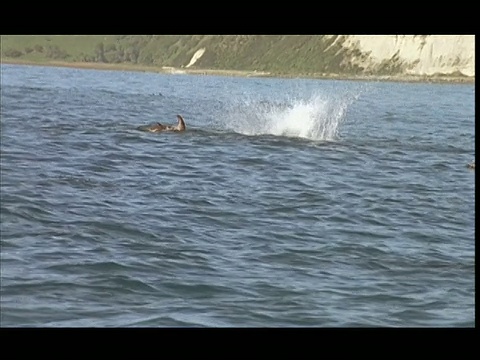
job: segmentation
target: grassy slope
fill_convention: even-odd
[[[9,51],[16,50],[23,53],[16,58],[20,60],[37,61],[59,60],[68,61],[87,61],[85,56],[90,57],[90,61],[100,61],[95,57],[97,44],[102,43],[105,49],[114,44],[117,51],[129,52],[138,49],[138,56],[135,60],[129,59],[123,62],[145,65],[182,67],[186,65],[197,50],[203,48],[208,49],[195,65],[196,68],[268,71],[281,74],[338,73],[356,73],[359,69],[348,68],[341,62],[348,53],[337,44],[325,51],[335,39],[322,36],[261,36],[255,35],[229,36],[219,35],[165,36],[95,36],[91,35],[66,36],[62,35],[50,36],[27,36],[7,35],[2,37],[2,58],[6,59],[11,58]],[[46,48],[56,46],[65,53],[62,58],[53,58],[47,54]],[[32,50],[38,46],[43,46],[43,52]],[[114,62],[107,55],[106,62]]]
[[[3,35],[1,43],[2,47],[2,57],[5,50],[14,49],[25,52],[25,48],[29,47],[33,49],[35,45],[40,45],[44,47],[57,45],[60,48],[65,50],[70,56],[67,60],[72,60],[77,57],[82,53],[93,53],[94,48],[97,43],[103,41],[114,42],[114,36],[107,36],[77,35],[73,36],[69,35],[42,36],[38,35],[31,36],[19,35]],[[43,59],[47,60],[48,58],[36,52],[33,52],[29,54],[21,57],[26,60],[39,59]]]
[[[190,35],[124,35],[120,36],[108,35],[52,35],[48,36],[38,35],[31,36],[3,35],[1,39],[1,57],[3,61],[45,63],[55,61],[83,63],[96,63],[105,68],[105,63],[121,66],[152,67],[172,66],[180,68],[188,64],[194,53],[201,48],[207,48],[204,54],[191,69],[263,71],[278,75],[299,76],[338,75],[342,76],[369,75],[398,75],[402,73],[402,66],[394,61],[386,62],[373,73],[367,73],[361,68],[351,65],[351,57],[360,58],[366,56],[357,51],[347,50],[341,46],[343,36],[305,35]],[[99,57],[99,47],[101,43],[104,55]]]

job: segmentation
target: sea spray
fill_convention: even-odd
[[[352,102],[358,98],[359,94],[346,93],[339,96],[331,94],[315,94],[307,98],[288,98],[284,101],[260,100],[248,98],[238,100],[231,104],[222,118],[222,127],[228,130],[247,135],[269,135],[308,138],[306,139],[331,141],[338,138],[339,126],[345,118],[348,107]]]

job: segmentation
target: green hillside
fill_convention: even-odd
[[[197,50],[205,48],[205,53],[191,68],[198,69],[261,71],[289,75],[303,75],[327,73],[350,75],[362,73],[363,69],[355,65],[351,65],[349,59],[354,56],[358,58],[363,55],[341,47],[342,38],[325,36],[242,35],[237,36],[229,35],[163,35],[107,36],[77,35],[31,36],[3,35],[1,39],[1,60],[19,60],[37,62],[59,61],[72,62],[91,62],[117,64],[132,64],[162,67],[160,66],[183,67],[188,63]]]

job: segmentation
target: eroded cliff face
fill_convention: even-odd
[[[437,75],[461,75],[469,77],[475,77],[475,36],[471,35],[347,35],[337,37],[343,47],[349,50],[357,50],[361,52],[361,56],[344,58],[344,61],[361,66],[366,72],[377,73],[386,70],[391,73],[400,73],[406,75],[428,76]]]

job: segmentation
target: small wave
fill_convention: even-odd
[[[337,97],[321,94],[316,94],[306,99],[295,98],[284,102],[260,101],[245,100],[233,105],[222,118],[222,126],[229,130],[246,135],[269,135],[306,138],[312,140],[337,140],[339,127],[345,117],[348,106],[359,97],[348,94]]]

